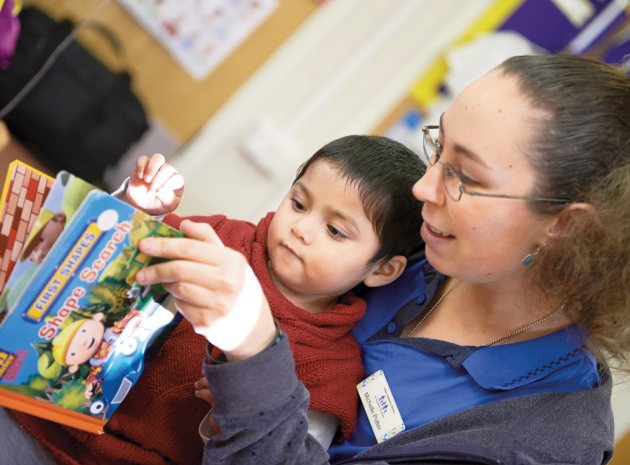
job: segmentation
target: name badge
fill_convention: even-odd
[[[367,378],[357,385],[357,390],[375,436],[378,443],[382,442],[405,430],[405,426],[383,371],[379,370]]]

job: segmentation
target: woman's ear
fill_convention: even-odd
[[[591,204],[585,203],[572,203],[564,208],[563,210],[556,214],[554,220],[547,229],[547,233],[550,238],[561,238],[566,234],[569,227],[576,219],[582,215],[592,215],[596,212],[594,208]]]
[[[407,261],[406,257],[401,255],[397,255],[376,264],[363,281],[363,284],[369,287],[376,287],[383,286],[392,282],[400,276],[406,267]]]

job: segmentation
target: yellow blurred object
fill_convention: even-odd
[[[1,150],[7,146],[10,140],[10,135],[8,130],[4,122],[0,121],[0,150]],[[4,0],[0,0],[0,2],[2,1]]]
[[[489,32],[495,30],[515,11],[523,4],[525,0],[496,0],[476,22],[461,36],[451,45],[456,45],[464,43],[472,39],[480,33]],[[438,59],[416,83],[411,90],[411,97],[420,106],[426,108],[437,98],[439,89],[445,75],[448,70],[445,57],[443,56]]]
[[[18,15],[21,9],[23,4],[22,0],[15,0],[14,3],[12,12],[14,16]],[[0,9],[1,9],[5,2],[5,0],[0,0]]]
[[[615,444],[615,451],[611,461],[610,461],[608,465],[627,465],[630,461],[630,431],[627,431],[623,437],[618,438]]]

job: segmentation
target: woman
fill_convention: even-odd
[[[414,187],[414,195],[424,203],[421,234],[426,243],[426,260],[414,264],[390,289],[369,294],[368,315],[355,330],[367,373],[385,373],[360,392],[366,402],[354,435],[345,443],[330,448],[333,461],[364,454],[350,463],[385,463],[393,457],[415,457],[417,461],[448,458],[455,463],[605,463],[611,458],[613,437],[608,360],[615,360],[626,369],[630,338],[628,311],[630,303],[630,112],[630,81],[623,73],[607,65],[574,56],[531,56],[511,58],[464,90],[442,116],[438,127],[424,127],[425,153],[430,168]],[[328,456],[305,431],[307,395],[294,376],[286,338],[274,327],[266,302],[241,305],[251,283],[243,284],[245,262],[234,253],[216,245],[212,230],[187,221],[181,225],[189,239],[146,239],[140,246],[147,254],[180,259],[145,269],[137,278],[142,283],[163,282],[197,332],[224,351],[228,362],[204,365],[214,403],[213,424],[217,432],[206,445],[204,463],[327,463]],[[242,328],[243,317],[257,321],[252,330]],[[383,440],[404,427],[405,431],[377,444],[376,435]],[[400,415],[381,414],[399,409]]]

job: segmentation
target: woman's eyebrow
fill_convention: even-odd
[[[454,144],[454,148],[455,152],[464,156],[484,167],[490,169],[490,166],[479,156],[475,153],[462,146],[458,144]]]
[[[485,160],[474,152],[470,150],[458,143],[454,143],[453,145],[455,152],[468,158],[482,166],[486,168],[490,169],[490,167],[485,161]],[[445,132],[444,128],[443,119],[444,113],[441,113],[440,120],[439,124],[441,136],[443,141],[445,140]]]

